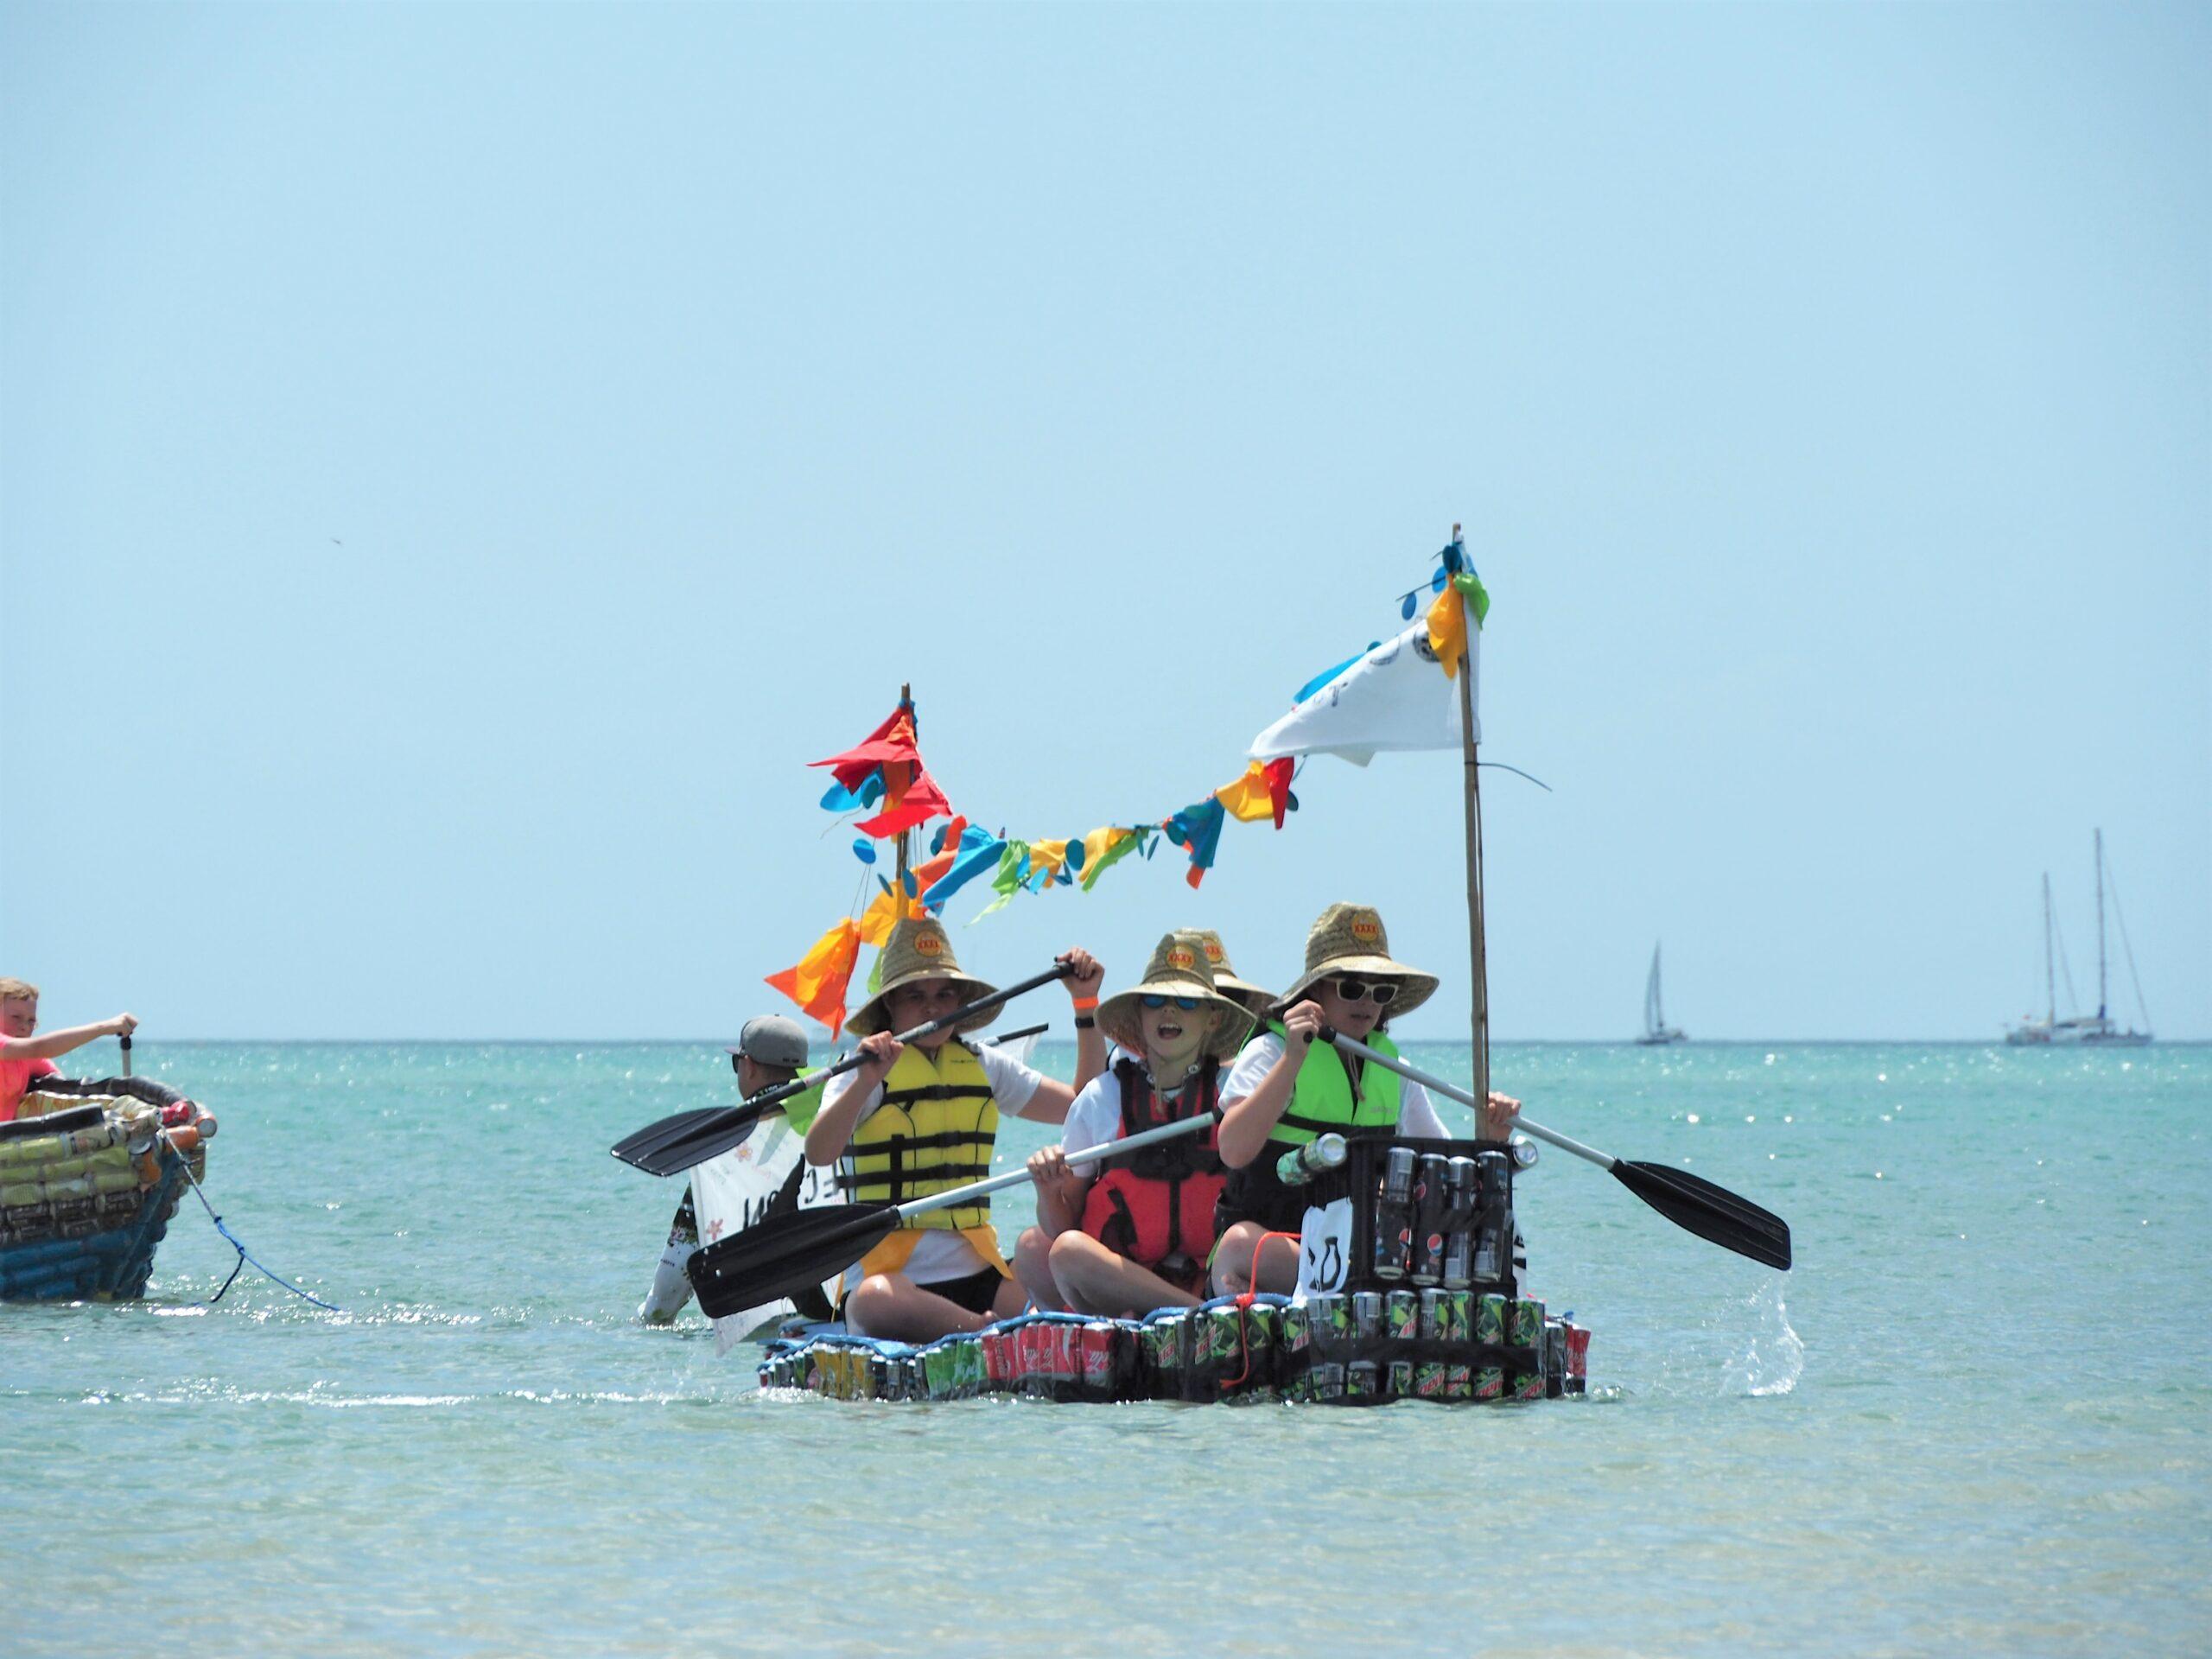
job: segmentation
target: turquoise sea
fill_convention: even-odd
[[[632,1322],[679,1192],[606,1156],[619,1136],[666,1112],[729,1097],[728,1065],[714,1046],[143,1045],[140,1065],[219,1113],[209,1194],[257,1255],[344,1309],[323,1313],[249,1272],[210,1308],[234,1257],[194,1204],[179,1213],[143,1305],[0,1307],[0,1551],[9,1578],[0,1649],[9,1653],[575,1655],[785,1653],[2201,1654],[2212,1649],[2211,1048],[2090,1053],[1910,1045],[1504,1046],[1495,1069],[1533,1118],[1624,1156],[1681,1162],[1788,1217],[1798,1265],[1786,1281],[1679,1232],[1599,1172],[1551,1150],[1520,1185],[1535,1293],[1594,1327],[1592,1399],[1507,1408],[1058,1408],[1007,1402],[862,1406],[758,1395],[747,1350],[718,1361],[704,1320],[652,1331]],[[1465,1080],[1465,1051],[1414,1046],[1415,1060]],[[1046,1138],[1017,1123],[1001,1146],[1010,1161]],[[998,1210],[1007,1236],[1028,1212],[1018,1198]]]

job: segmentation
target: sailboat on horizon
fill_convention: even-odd
[[[2094,1016],[2072,1015],[2063,1020],[2057,1018],[2052,950],[2056,934],[2048,872],[2043,879],[2045,943],[2047,1012],[2040,1020],[2030,1014],[2006,1032],[2005,1041],[2009,1046],[2057,1046],[2078,1044],[2126,1046],[2148,1046],[2153,1039],[2116,888],[2113,886],[2113,908],[2145,1028],[2120,1027],[2108,1016],[2107,946],[2104,921],[2107,872],[2100,827],[2094,833],[2099,956],[2099,998]],[[2062,938],[2057,941],[2057,961],[2065,962]],[[2074,1005],[2073,986],[2069,968],[2069,1007]]]
[[[1666,1025],[1661,995],[1661,962],[1660,945],[1656,942],[1648,976],[1644,1002],[1644,1031],[1635,1039],[1639,1046],[1660,1046],[1685,1042],[1688,1039],[1681,1029]]]

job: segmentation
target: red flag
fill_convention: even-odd
[[[861,940],[861,924],[846,917],[827,931],[793,968],[766,977],[766,982],[791,999],[804,1012],[835,1031],[844,1022],[846,990],[855,966]]]

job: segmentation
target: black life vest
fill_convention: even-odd
[[[1214,1243],[1214,1213],[1225,1177],[1217,1148],[1218,1123],[1202,1133],[1174,1138],[1114,1160],[1094,1181],[1087,1195],[1081,1227],[1117,1254],[1173,1280],[1202,1274]],[[1209,1058],[1163,1109],[1147,1073],[1126,1057],[1114,1069],[1122,1090],[1121,1138],[1213,1110],[1217,1103],[1219,1063]]]

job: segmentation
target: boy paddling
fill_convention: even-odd
[[[728,1051],[741,1096],[747,1098],[789,1081],[808,1071],[809,1041],[803,1028],[785,1016],[769,1014],[749,1020],[741,1029],[738,1044]],[[673,1322],[694,1294],[684,1269],[701,1245],[692,1191],[687,1183],[650,1289],[637,1314],[641,1322],[660,1325]],[[821,1106],[822,1090],[817,1086],[773,1106],[794,1131],[803,1134]],[[804,1166],[795,1166],[781,1190],[770,1201],[761,1218],[796,1208]],[[818,1290],[802,1292],[791,1299],[801,1317],[826,1321],[831,1313]]]
[[[1252,1016],[1217,990],[1202,936],[1178,931],[1160,940],[1141,983],[1107,1000],[1098,1010],[1099,1030],[1124,1052],[1077,1096],[1067,1117],[1064,1143],[1033,1154],[1028,1165],[1036,1188],[1039,1224],[1023,1233],[1016,1251],[1016,1273],[1039,1306],[1103,1317],[1133,1317],[1164,1306],[1195,1306],[1204,1288],[1223,1173],[1212,1130],[1173,1140],[1106,1166],[1072,1170],[1067,1155],[1213,1109],[1222,1062],[1238,1049]]]
[[[1436,977],[1392,959],[1379,913],[1369,907],[1335,903],[1325,909],[1308,933],[1305,972],[1283,996],[1285,1012],[1243,1049],[1222,1088],[1224,1115],[1218,1141],[1228,1175],[1217,1224],[1220,1236],[1212,1267],[1212,1283],[1219,1293],[1290,1292],[1297,1283],[1297,1248],[1306,1206],[1303,1189],[1284,1185],[1275,1171],[1279,1158],[1329,1132],[1379,1131],[1420,1138],[1448,1138],[1423,1086],[1381,1067],[1370,1069],[1317,1037],[1324,1023],[1388,1056],[1399,1053],[1382,1023],[1420,1007],[1437,988]],[[1477,1125],[1478,1140],[1506,1141],[1520,1103],[1494,1091]]]
[[[987,1176],[1001,1112],[1050,1123],[1063,1122],[1076,1094],[1104,1068],[1104,1047],[1092,1016],[1103,970],[1087,951],[1073,949],[1058,958],[1074,969],[1067,980],[1078,1036],[1076,1084],[1061,1084],[988,1046],[973,1048],[961,1039],[998,1017],[993,1007],[950,1030],[903,1046],[892,1034],[943,1017],[995,989],[961,970],[942,926],[934,918],[909,918],[898,923],[883,948],[880,990],[847,1022],[865,1063],[831,1084],[806,1139],[806,1160],[817,1166],[847,1161],[838,1182],[855,1201],[904,1204]],[[925,1212],[893,1232],[847,1273],[843,1318],[855,1332],[918,1343],[1019,1312],[1023,1299],[999,1248],[987,1202]]]
[[[35,985],[17,978],[0,978],[0,1122],[14,1122],[23,1096],[38,1078],[56,1073],[54,1059],[105,1036],[128,1037],[138,1023],[131,1014],[122,1014],[98,1022],[36,1034],[40,989]]]

